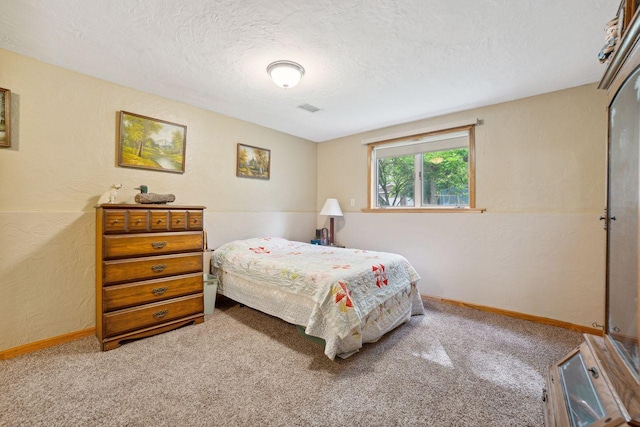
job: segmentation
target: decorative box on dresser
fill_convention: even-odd
[[[111,350],[128,341],[146,337],[178,328],[190,324],[201,323],[204,318],[203,279],[203,253],[204,247],[203,206],[184,206],[137,204],[103,204],[96,208],[96,333],[103,350]]]

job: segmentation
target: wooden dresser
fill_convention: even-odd
[[[203,255],[204,243],[203,220],[204,206],[147,205],[143,204],[102,204],[96,210],[96,334],[104,351],[113,349],[128,341],[154,335],[190,324],[201,323],[204,318],[203,281]]]

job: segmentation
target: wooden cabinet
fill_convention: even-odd
[[[203,215],[204,206],[189,206],[105,204],[96,209],[96,333],[103,350],[110,350],[128,341],[153,335],[190,324],[201,323],[204,318],[203,279],[203,250],[204,246]]]
[[[619,405],[616,393],[607,377],[606,368],[601,362],[599,351],[603,350],[604,342],[600,337],[585,335],[585,342],[572,351],[551,368],[547,378],[547,387],[542,394],[545,402],[545,426],[584,427],[626,426],[627,416],[623,406]]]
[[[640,95],[640,19],[637,0],[626,0],[621,3],[619,19],[623,22],[622,39],[617,45],[610,63],[598,87],[607,90],[609,119],[607,161],[607,204],[602,218],[607,239],[606,264],[606,304],[604,336],[585,335],[585,342],[550,368],[545,393],[545,426],[578,426],[583,427],[640,426],[640,368],[638,348],[640,273]]]

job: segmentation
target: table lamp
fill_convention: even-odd
[[[320,213],[320,215],[330,216],[330,224],[329,241],[330,245],[334,245],[334,217],[339,216],[339,217],[343,216],[338,200],[333,198],[328,198],[325,203]]]

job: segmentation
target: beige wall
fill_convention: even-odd
[[[94,326],[94,203],[113,181],[123,184],[120,201],[131,201],[138,185],[147,184],[152,192],[176,194],[176,204],[205,204],[209,245],[214,247],[229,240],[263,234],[307,241],[316,225],[326,226],[325,218],[315,215],[327,197],[338,197],[346,216],[337,220],[337,239],[347,245],[402,253],[415,265],[422,277],[420,288],[422,293],[548,317],[588,326],[594,321],[602,324],[604,307],[604,235],[599,218],[604,201],[606,120],[604,95],[591,85],[356,135],[319,145],[262,127],[61,69],[0,49],[0,86],[13,90],[15,147],[0,151],[0,351],[39,340]],[[483,214],[361,214],[366,202],[367,164],[363,139],[472,118],[485,120],[477,130],[477,205],[488,210]],[[187,125],[186,173],[182,175],[116,167],[115,162],[116,114],[120,109]],[[235,178],[235,149],[238,142],[272,149],[272,173],[270,181]]]
[[[400,252],[412,262],[422,277],[419,288],[424,294],[522,312],[588,326],[595,321],[602,325],[604,313],[604,266],[605,236],[599,217],[604,206],[605,184],[606,105],[605,94],[592,84],[571,89],[369,132],[322,143],[318,146],[318,208],[327,197],[337,197],[346,216],[337,220],[337,240],[349,246]],[[484,124],[476,128],[477,207],[486,208],[485,214],[369,214],[359,212],[367,203],[367,176],[366,149],[362,144],[362,140],[461,121],[474,118],[482,119]],[[318,217],[318,226],[327,226],[326,218]],[[355,199],[355,207],[350,206],[350,199]]]
[[[305,240],[311,236],[316,220],[317,144],[259,126],[58,68],[0,49],[0,86],[11,90],[14,98],[14,147],[0,150],[0,307],[0,350],[91,327],[94,323],[94,206],[99,196],[114,182],[123,184],[118,201],[132,201],[137,185],[146,184],[152,192],[176,194],[176,204],[207,205],[205,218],[211,248],[231,239],[263,234]],[[176,174],[117,167],[115,158],[117,114],[120,109],[187,125],[186,173]],[[236,146],[238,142],[271,149],[272,168],[270,181],[236,178],[235,173]]]

